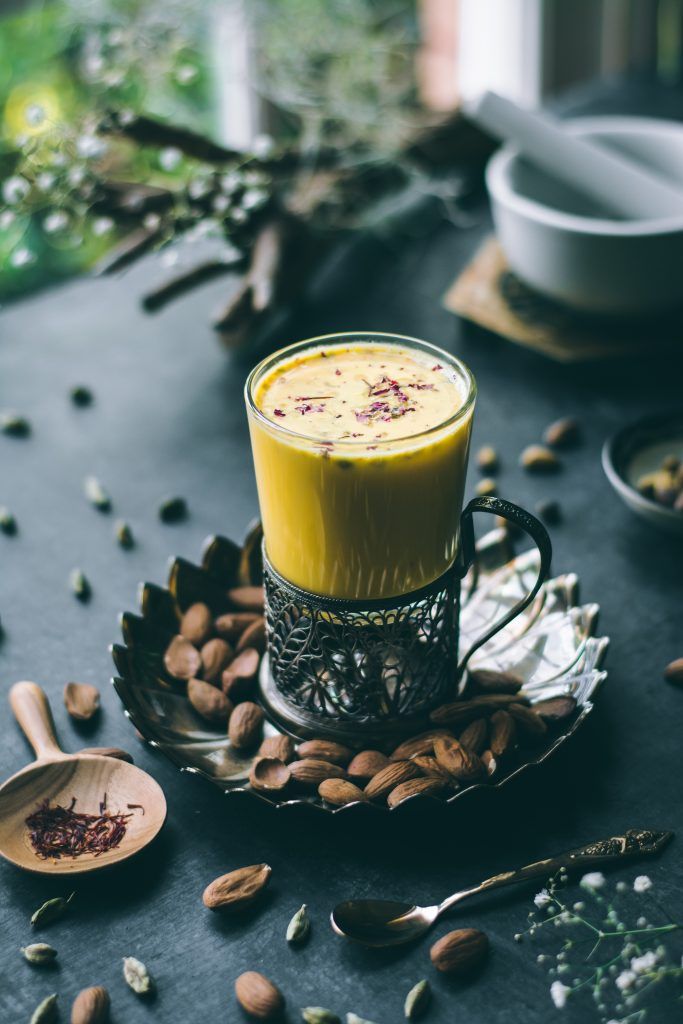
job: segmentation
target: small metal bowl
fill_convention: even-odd
[[[637,481],[643,475],[658,470],[665,456],[671,454],[677,455],[683,463],[683,411],[643,418],[621,429],[605,443],[602,453],[602,464],[609,482],[625,504],[640,516],[665,531],[683,536],[683,513],[663,505],[641,494],[637,488]]]
[[[171,564],[167,589],[148,583],[141,585],[140,614],[125,612],[120,616],[124,643],[111,646],[118,675],[112,680],[127,715],[142,737],[183,771],[197,774],[230,797],[238,793],[282,810],[304,804],[321,814],[362,814],[378,817],[400,813],[410,803],[456,803],[467,793],[496,789],[543,762],[571,736],[592,710],[594,695],[607,674],[602,667],[608,644],[607,638],[596,636],[598,605],[578,603],[578,579],[573,572],[548,579],[529,608],[473,655],[470,668],[514,671],[524,679],[522,691],[531,703],[566,694],[576,698],[576,711],[534,746],[525,749],[488,780],[461,788],[447,798],[417,794],[395,808],[359,802],[335,809],[315,793],[289,793],[283,798],[256,792],[249,784],[249,774],[256,755],[235,751],[224,731],[207,724],[192,710],[182,687],[167,674],[163,662],[164,651],[178,627],[178,613],[197,601],[205,601],[216,615],[228,609],[227,587],[262,581],[260,526],[251,529],[242,547],[223,537],[209,538],[199,567],[179,558]],[[477,545],[477,562],[463,582],[460,624],[461,642],[465,649],[525,593],[538,575],[539,552],[535,548],[514,557],[508,532],[500,529],[487,534]],[[271,722],[266,722],[266,736],[279,732]]]

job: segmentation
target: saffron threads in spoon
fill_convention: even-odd
[[[74,858],[87,853],[98,855],[119,846],[126,832],[128,820],[133,814],[111,813],[105,809],[107,800],[105,793],[97,815],[74,811],[77,799],[73,798],[69,807],[58,805],[51,806],[49,800],[45,800],[26,820],[31,844],[40,858],[47,859]]]

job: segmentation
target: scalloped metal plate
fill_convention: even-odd
[[[168,589],[149,583],[141,584],[139,600],[141,615],[123,612],[120,619],[124,643],[112,645],[111,652],[119,675],[111,679],[128,717],[145,740],[183,771],[201,776],[228,795],[240,793],[279,809],[305,804],[323,813],[398,813],[412,801],[452,804],[471,791],[498,789],[527,770],[541,764],[573,734],[592,709],[594,696],[607,675],[603,667],[609,638],[595,636],[599,609],[595,603],[580,605],[578,578],[572,573],[549,579],[531,606],[475,654],[470,667],[515,671],[525,680],[523,690],[532,702],[563,694],[575,696],[578,706],[574,717],[529,754],[527,760],[504,771],[492,781],[468,786],[445,798],[417,795],[393,810],[378,805],[354,804],[334,809],[314,793],[279,801],[251,790],[247,780],[254,757],[233,752],[228,738],[202,721],[163,669],[163,652],[177,628],[176,608],[184,609],[199,598],[209,604],[216,615],[227,609],[226,590],[232,585],[260,580],[260,526],[253,524],[242,547],[220,536],[207,540],[200,567],[180,558],[170,564]],[[466,647],[529,589],[538,571],[538,553],[534,550],[514,556],[506,531],[494,530],[479,541],[477,567],[464,582],[461,621],[462,646]],[[267,722],[265,734],[276,734],[275,726]]]

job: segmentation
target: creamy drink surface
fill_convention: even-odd
[[[406,343],[351,340],[345,344],[297,346],[262,364],[251,384],[250,430],[267,555],[273,565],[287,580],[313,593],[340,598],[373,599],[408,593],[438,578],[456,558],[472,413],[467,372],[444,353]]]

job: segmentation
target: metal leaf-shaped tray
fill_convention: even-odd
[[[236,753],[225,733],[207,724],[195,713],[179,687],[166,673],[162,655],[178,627],[178,614],[198,600],[207,603],[216,616],[227,610],[227,589],[235,585],[261,582],[261,532],[258,524],[251,528],[242,547],[222,536],[207,540],[200,567],[180,558],[171,564],[167,589],[148,583],[141,585],[140,614],[122,613],[121,622],[124,643],[111,646],[118,675],[112,680],[129,719],[146,740],[182,770],[200,775],[229,796],[237,791],[280,808],[305,803],[325,813],[343,813],[362,806],[379,814],[395,813],[412,800],[454,803],[472,789],[500,787],[532,766],[541,764],[572,734],[591,711],[594,695],[607,674],[602,667],[609,639],[595,636],[599,607],[594,603],[579,605],[577,575],[570,573],[547,580],[531,606],[473,656],[470,667],[513,671],[524,679],[523,691],[532,703],[560,695],[572,695],[578,704],[574,715],[535,747],[524,751],[524,760],[500,771],[487,783],[474,783],[447,797],[416,795],[394,810],[370,804],[331,808],[316,793],[283,800],[252,791],[247,778],[255,756]],[[534,549],[515,556],[506,530],[494,530],[479,541],[476,567],[464,581],[461,617],[461,642],[464,650],[531,588],[538,571],[538,552]],[[276,728],[267,722],[265,734],[276,734]]]

